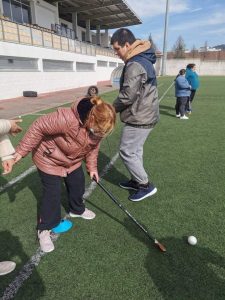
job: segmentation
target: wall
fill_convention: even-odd
[[[51,24],[53,24],[57,23],[58,19],[58,8],[55,6],[51,5],[48,3],[44,1],[40,0],[36,1],[35,2],[35,8],[36,18],[36,22],[39,26],[51,29]]]
[[[166,75],[177,75],[180,69],[185,68],[187,64],[191,63],[195,63],[196,65],[196,69],[199,75],[221,75],[225,76],[225,60],[221,61],[215,60],[209,61],[205,61],[198,59],[167,59],[166,68]],[[160,69],[158,74],[159,75],[161,70]]]
[[[109,61],[119,63],[123,62],[120,59],[112,57],[99,55],[95,56],[84,55],[75,53],[55,50],[38,47],[29,46],[18,44],[4,42],[0,42],[0,55],[7,56],[38,58],[39,70],[30,72],[16,72],[10,71],[6,72],[2,71],[0,73],[0,88],[1,92],[0,96],[0,100],[22,96],[23,90],[33,90],[42,93],[48,92],[68,89],[95,84],[99,81],[103,81],[110,80],[111,74],[114,68],[109,67]],[[42,72],[42,59],[60,60],[67,61],[72,61],[74,66],[74,71],[68,71],[60,72],[56,71],[52,72]],[[95,64],[95,70],[93,71],[82,72],[76,71],[76,62],[86,62]],[[97,60],[103,60],[107,61],[107,67],[97,67]]]

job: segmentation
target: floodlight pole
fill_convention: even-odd
[[[169,5],[169,0],[167,0],[166,5],[165,21],[164,32],[164,36],[163,49],[162,66],[162,70],[161,74],[162,76],[166,75],[166,68],[167,52],[167,37],[168,25],[168,21]]]

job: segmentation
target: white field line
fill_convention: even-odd
[[[27,279],[31,276],[34,269],[34,268],[38,266],[40,262],[42,257],[47,254],[40,250],[40,246],[36,252],[24,266],[16,277],[8,286],[5,290],[3,296],[0,300],[6,300],[13,299],[18,291]],[[11,186],[35,170],[37,168],[34,166],[30,168],[25,172],[4,186],[2,190],[4,190],[9,187]],[[120,154],[116,153],[109,163],[108,163],[100,174],[100,178],[104,177],[110,169],[114,164],[119,156],[119,155]],[[91,183],[85,190],[84,199],[87,199],[91,194],[94,190],[96,188],[97,184],[96,182],[91,182]],[[57,240],[60,235],[61,234],[54,234],[55,235],[52,235],[54,243]],[[69,216],[67,215],[64,217],[66,218]]]
[[[0,187],[0,192],[2,192],[13,185],[19,181],[20,181],[28,175],[36,170],[36,166],[33,166],[31,167],[21,174],[10,181],[6,184]]]
[[[42,116],[47,114],[37,113],[32,113],[28,115],[35,116]]]
[[[164,93],[159,100],[159,104],[161,101],[162,99],[163,101],[163,99],[167,93],[174,84],[174,80],[172,83],[167,89]]]
[[[100,179],[106,175],[111,167],[112,167],[118,158],[119,157],[119,153],[116,153],[114,157],[111,160],[105,167],[100,174]],[[84,194],[83,198],[86,199],[90,196],[94,189],[96,188],[97,184],[95,181],[92,181],[88,188],[86,190]]]
[[[61,103],[51,103],[55,105],[56,104],[56,106],[50,106],[52,105],[47,106],[44,108],[40,110],[40,108],[36,110],[34,110],[30,112],[28,112],[24,114],[20,114],[20,117],[31,115],[37,115],[35,114],[39,115],[39,112],[42,111],[57,107],[61,107],[60,106],[72,103],[74,101],[68,101],[70,102]],[[15,116],[12,118],[17,118],[19,114]],[[44,113],[43,115],[45,115]]]

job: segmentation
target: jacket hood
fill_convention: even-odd
[[[151,48],[147,50],[146,51],[139,54],[139,57],[142,57],[148,60],[153,64],[155,64],[156,60],[155,50]]]
[[[156,61],[156,57],[154,49],[150,49],[151,45],[150,41],[136,40],[132,45],[125,58],[125,62],[126,61],[133,57],[138,55],[139,56],[143,57],[148,60],[152,62],[154,64]]]
[[[72,105],[71,108],[74,113],[75,116],[78,120],[81,125],[83,125],[82,120],[81,122],[80,116],[78,112],[77,107],[79,103],[83,98],[84,100],[84,97],[79,97],[79,99],[78,97]]]

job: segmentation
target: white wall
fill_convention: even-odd
[[[180,69],[185,68],[186,68],[187,64],[191,63],[195,63],[196,65],[196,70],[199,75],[225,75],[225,61],[203,61],[199,59],[168,59],[166,63],[166,75],[177,75]]]
[[[116,58],[105,56],[92,56],[73,53],[43,48],[3,42],[0,42],[0,55],[7,56],[27,57],[39,59],[39,65],[41,65],[42,59],[47,59],[69,61],[73,61],[75,66],[77,62],[86,62],[95,64],[95,71],[85,72],[73,71],[75,72],[45,72],[41,71],[27,72],[0,72],[0,100],[22,96],[23,91],[28,90],[33,90],[42,93],[48,92],[68,89],[95,84],[99,81],[103,81],[110,80],[111,74],[114,68],[106,67],[97,67],[97,60],[104,60],[108,61],[121,62],[121,60]]]
[[[117,62],[122,63],[122,61],[121,60],[116,58],[110,57],[105,56],[97,55],[97,60],[103,61],[107,61],[108,62],[108,66],[106,67],[100,67],[96,66],[96,71],[95,75],[96,81],[105,81],[110,80],[112,71],[116,68],[114,67],[109,67],[109,62]]]
[[[46,2],[41,0],[37,0],[36,2],[35,0],[35,8],[36,18],[36,22],[39,26],[51,29],[51,24],[54,24],[58,22],[58,9],[57,7]]]

